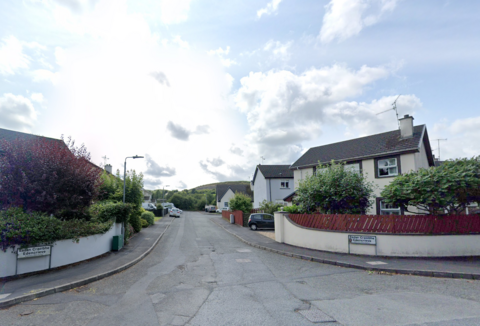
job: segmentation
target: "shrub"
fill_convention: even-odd
[[[129,216],[129,222],[133,228],[135,232],[140,232],[142,228],[141,219],[140,214],[139,214],[136,212],[135,212]]]
[[[128,241],[135,232],[131,224],[127,223],[125,227],[124,242],[124,244],[128,244]]]
[[[156,204],[156,208],[158,209],[154,210],[153,209],[154,216],[157,217],[162,217],[163,215],[163,206],[160,204]]]
[[[74,220],[62,221],[54,217],[49,216],[41,212],[25,212],[19,208],[11,208],[0,212],[0,249],[6,251],[8,247],[13,247],[17,245],[25,246],[43,244],[51,244],[59,240],[71,239],[76,242],[81,237],[97,234],[102,234],[106,232],[111,228],[113,221],[111,220],[103,222],[94,218],[90,221],[80,220]]]
[[[114,218],[116,223],[120,223],[128,221],[128,219],[133,210],[133,205],[131,204],[118,203],[109,201],[105,201],[103,202],[99,202],[94,204],[90,206],[89,210],[88,210],[91,215],[104,222]]]
[[[102,171],[90,163],[90,154],[84,146],[76,147],[74,142],[69,138],[65,144],[63,137],[60,141],[46,138],[24,139],[18,139],[11,141],[4,140],[0,142],[3,153],[0,157],[0,165],[2,169],[0,176],[0,207],[6,208],[11,207],[22,207],[24,211],[37,211],[55,215],[60,218],[64,216],[68,219],[87,217],[83,212],[97,195],[101,181],[100,175]]]
[[[271,202],[269,202],[266,200],[264,200],[260,205],[260,209],[262,209],[264,213],[269,214],[275,214],[273,213],[280,210],[280,208],[284,205],[280,204]]]
[[[244,221],[249,216],[252,209],[252,201],[250,197],[242,193],[237,192],[234,197],[230,200],[229,204],[231,211],[240,210],[242,211],[244,216]]]
[[[144,212],[146,213],[142,213],[141,217],[142,219],[147,221],[149,225],[153,225],[155,220],[155,217],[153,213],[151,212]]]
[[[291,206],[284,206],[283,209],[284,211],[289,213],[292,214],[296,214],[300,213],[300,207],[294,204]]]
[[[315,175],[308,176],[300,182],[294,198],[295,202],[301,206],[301,210],[307,212],[314,212],[318,210],[327,214],[364,214],[369,207],[373,204],[373,199],[372,201],[374,186],[373,182],[368,182],[365,174],[345,168],[345,164],[332,162],[328,165],[318,165]]]
[[[145,228],[149,226],[150,225],[148,221],[144,219],[140,219],[141,221],[142,228]]]

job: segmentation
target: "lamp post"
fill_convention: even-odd
[[[165,204],[165,187],[169,187],[169,185],[164,185],[163,190],[163,201]]]
[[[125,199],[126,181],[126,160],[129,158],[137,159],[138,158],[143,158],[145,157],[141,156],[136,155],[131,157],[126,157],[124,163],[124,178],[123,195],[123,203],[125,203]],[[125,234],[125,222],[124,220],[122,227],[123,234]]]

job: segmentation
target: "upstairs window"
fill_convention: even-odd
[[[228,205],[229,203],[228,202],[224,202],[224,207],[230,207]]]
[[[392,177],[396,176],[400,174],[401,174],[400,161],[400,157],[398,156],[394,156],[396,157],[380,158],[375,160],[376,176],[377,178]]]
[[[281,187],[282,189],[289,188],[289,181],[281,181]]]

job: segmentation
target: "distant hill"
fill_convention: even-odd
[[[200,190],[211,189],[213,190],[216,189],[216,185],[229,184],[241,184],[248,185],[251,183],[248,181],[225,181],[227,182],[222,182],[214,183],[203,185],[193,188],[192,189]]]

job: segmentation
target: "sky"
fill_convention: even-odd
[[[71,136],[78,144],[85,144],[95,165],[110,164],[122,174],[126,156],[142,155],[143,159],[127,159],[127,168],[143,172],[145,189],[186,189],[213,182],[251,179],[257,164],[291,164],[301,156],[308,148],[396,129],[398,125],[392,106],[395,98],[399,115],[411,114],[415,125],[425,124],[436,156],[440,139],[441,160],[480,155],[480,115],[478,95],[480,88],[480,1],[406,0],[228,0],[5,0],[0,4],[0,127],[55,138]]]

